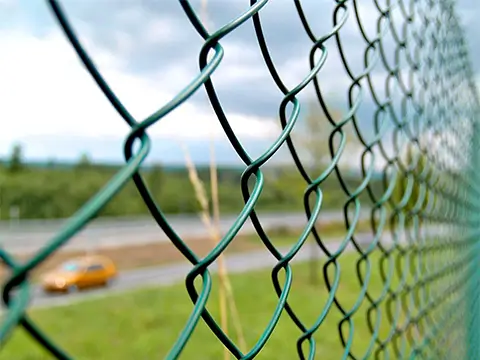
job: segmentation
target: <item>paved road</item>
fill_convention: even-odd
[[[179,263],[171,265],[125,271],[121,272],[116,282],[109,287],[86,291],[81,291],[76,294],[45,294],[38,285],[33,286],[32,293],[31,307],[52,307],[65,305],[90,298],[103,297],[133,289],[149,286],[166,286],[183,281],[187,273],[192,269],[192,265],[188,263]],[[278,261],[266,250],[258,250],[250,252],[225,256],[229,273],[239,273],[266,268],[272,268]],[[305,245],[296,255],[292,262],[304,262],[311,258],[310,247]],[[354,236],[363,249],[369,246],[374,236],[368,232]],[[440,235],[447,236],[448,228],[429,228],[430,236]],[[332,252],[338,249],[343,239],[339,238],[328,243],[328,247]],[[389,233],[385,232],[381,238],[382,244],[387,246],[393,242]],[[355,249],[350,242],[344,252],[350,252]],[[213,272],[217,272],[217,267],[214,263],[209,269]],[[283,248],[279,250],[284,254],[288,252],[290,248]],[[319,250],[315,255],[318,258],[325,255]],[[397,241],[404,243],[408,240],[404,237]],[[3,303],[0,307],[0,313],[3,312]]]
[[[152,218],[126,218],[109,220],[100,219],[91,223],[73,238],[63,249],[82,250],[87,248],[124,245],[141,244],[160,241],[167,241],[168,239]],[[49,241],[59,230],[65,220],[51,220],[47,221],[29,220],[21,222],[18,226],[9,227],[7,223],[0,223],[0,244],[9,251],[21,252],[26,251],[34,251]],[[173,215],[167,217],[173,227],[182,238],[194,238],[206,235],[206,231],[198,216]],[[288,226],[292,228],[298,228],[306,225],[306,215],[302,213],[266,213],[258,215],[265,229],[269,229]],[[320,214],[319,221],[327,221],[344,218],[342,211],[331,212],[325,211]],[[235,221],[236,217],[231,215],[222,217],[220,227],[223,233],[227,231]],[[250,233],[254,230],[249,219],[242,229],[240,233]],[[362,217],[368,215],[368,209],[361,212]]]
[[[187,273],[191,270],[192,266],[188,262],[179,264],[164,266],[160,267],[125,271],[120,274],[116,282],[109,288],[104,288],[86,291],[81,291],[76,294],[45,294],[39,286],[34,286],[32,290],[32,296],[31,307],[49,307],[66,305],[76,301],[79,301],[94,297],[101,297],[113,294],[147,286],[166,286],[183,281]],[[230,273],[240,273],[265,268],[270,268],[278,262],[268,251],[264,250],[226,256],[227,267]],[[294,258],[293,262],[304,262],[311,258],[310,247],[304,246],[298,254]],[[359,234],[355,236],[363,248],[371,242],[373,238],[371,234]],[[339,247],[342,238],[335,241],[329,242],[328,246],[333,251]],[[391,241],[390,236],[386,235],[382,237],[382,242],[386,244]],[[217,271],[217,267],[214,263],[210,269],[213,273]],[[345,251],[352,251],[354,247],[350,244]],[[285,253],[290,249],[284,247],[280,252]],[[323,255],[319,250],[316,256],[319,257]]]

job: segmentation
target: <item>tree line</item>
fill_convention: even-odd
[[[120,168],[119,166],[94,163],[85,154],[74,164],[61,164],[51,161],[40,165],[23,162],[21,147],[17,145],[13,149],[9,159],[0,165],[0,218],[7,219],[11,217],[13,208],[18,210],[18,216],[23,219],[65,218],[72,215],[104,186]],[[167,214],[194,213],[200,210],[193,188],[189,181],[187,169],[167,167],[157,164],[140,170],[158,206]],[[268,211],[303,211],[303,195],[306,189],[306,183],[295,168],[272,167],[264,170],[265,182],[256,209]],[[240,178],[244,168],[218,168],[218,188],[220,200],[220,209],[222,213],[238,213],[244,205],[240,184]],[[122,216],[147,215],[148,211],[133,182],[129,182],[102,211],[98,216]],[[337,179],[333,175],[321,185],[324,194],[323,207],[340,210],[348,198],[340,187]],[[208,192],[210,191],[209,172],[208,166],[196,169]],[[347,181],[352,189],[360,183],[361,179],[353,177]],[[252,178],[249,184],[252,190],[254,182]]]
[[[21,147],[15,147],[9,160],[0,164],[0,219],[9,219],[12,215],[12,209],[16,210],[20,218],[27,219],[64,218],[72,215],[104,186],[121,167],[94,163],[83,155],[76,164],[57,164],[53,162],[39,165],[25,163],[21,156]],[[158,206],[167,214],[195,213],[200,210],[193,188],[189,181],[187,169],[167,167],[157,164],[140,170]],[[265,181],[256,209],[268,211],[303,211],[304,207],[303,197],[307,187],[305,182],[296,169],[284,167],[264,169]],[[421,156],[412,170],[399,172],[394,189],[388,202],[391,210],[395,206],[400,206],[400,211],[406,213],[417,210],[426,211],[432,186],[439,191],[450,189],[443,175],[443,185],[429,184],[432,175],[426,167],[428,161]],[[220,208],[222,213],[238,213],[244,206],[240,183],[243,168],[218,168]],[[133,182],[127,184],[102,211],[98,216],[122,216],[147,215],[148,211]],[[323,195],[323,209],[332,209],[341,210],[348,199],[334,173],[321,184]],[[387,190],[380,177],[370,181],[370,187],[374,192],[377,199]],[[362,177],[352,175],[343,179],[351,192],[360,185]],[[208,167],[199,168],[198,173],[209,195],[210,188]],[[365,190],[360,196],[363,205],[370,207],[374,204]],[[413,152],[409,151],[406,155],[406,164],[412,164],[414,160]],[[253,180],[249,185],[253,189]]]

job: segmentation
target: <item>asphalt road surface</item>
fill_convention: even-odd
[[[131,270],[122,272],[117,279],[110,287],[91,290],[87,290],[72,294],[53,294],[45,293],[38,285],[34,285],[32,289],[32,294],[31,307],[49,307],[66,305],[71,303],[89,298],[101,297],[138,288],[149,286],[166,286],[183,281],[187,273],[192,269],[192,265],[188,263],[175,264],[159,267]],[[266,268],[270,268],[278,262],[267,250],[257,251],[252,252],[237,254],[226,256],[226,260],[229,273],[239,273]],[[295,256],[293,262],[304,262],[311,258],[310,246],[306,245]],[[356,239],[363,248],[367,247],[373,239],[372,234],[357,234]],[[328,248],[334,251],[340,246],[342,238],[328,243]],[[382,244],[388,244],[392,239],[385,233],[382,237]],[[319,248],[314,256],[319,257],[324,256]],[[350,251],[354,250],[353,245],[349,244],[345,251]],[[214,263],[210,268],[212,272],[216,272],[217,267]],[[279,250],[284,254],[290,249],[284,248]]]
[[[167,286],[183,281],[188,272],[192,269],[192,265],[186,262],[176,264],[125,271],[121,272],[115,282],[108,287],[82,291],[72,294],[52,294],[46,293],[37,285],[32,285],[32,295],[30,307],[52,307],[66,305],[91,298],[105,297],[114,294],[149,286]],[[240,273],[267,268],[271,268],[278,262],[266,249],[225,256],[229,273]],[[297,253],[292,261],[293,263],[304,262],[312,258],[311,249],[307,244]],[[355,234],[356,241],[362,249],[366,249],[374,239],[371,233]],[[437,227],[428,229],[430,236],[440,235],[447,236],[454,240],[454,233],[448,232],[448,228]],[[390,233],[384,232],[381,237],[381,243],[388,247],[393,241]],[[332,252],[339,248],[343,239],[328,241],[327,246]],[[346,247],[345,252],[355,251],[351,241]],[[320,258],[325,256],[319,248],[313,256]],[[217,272],[216,262],[209,267],[211,272]],[[406,236],[396,240],[401,243],[407,243]],[[291,249],[287,248],[278,249],[283,255]],[[3,302],[0,308],[0,313],[4,311]]]
[[[152,218],[126,218],[120,219],[99,219],[92,222],[68,242],[62,249],[77,250],[82,250],[101,247],[142,244],[161,241],[168,241],[167,237]],[[10,252],[28,252],[37,250],[53,238],[59,231],[66,220],[49,220],[45,221],[31,220],[23,220],[17,225],[10,226],[4,222],[0,223],[0,245]],[[281,227],[299,228],[304,226],[307,221],[305,213],[259,213],[259,219],[266,230]],[[206,235],[206,229],[198,216],[172,215],[166,218],[182,238],[198,238]],[[343,219],[343,211],[322,211],[319,217],[320,221]],[[226,233],[236,219],[236,215],[222,216],[220,223],[221,232]],[[241,230],[240,233],[250,233],[254,231],[249,219]],[[361,213],[362,218],[368,214],[368,210],[364,209]]]

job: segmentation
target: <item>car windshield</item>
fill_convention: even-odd
[[[69,272],[73,272],[78,271],[80,267],[79,266],[78,264],[71,262],[67,263],[66,263],[61,266],[61,270]]]

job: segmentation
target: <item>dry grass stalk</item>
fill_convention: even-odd
[[[208,201],[204,186],[199,178],[195,167],[191,160],[187,149],[184,146],[185,159],[189,175],[190,182],[194,188],[197,200],[200,204],[202,210],[200,214],[202,221],[206,227],[210,234],[211,238],[216,245],[220,240],[219,229],[215,227],[210,218]],[[228,313],[226,292],[222,280],[220,280],[220,288],[219,299],[221,328],[228,334]],[[219,277],[222,279],[225,275],[225,266],[223,256],[221,253],[218,260],[219,264]],[[227,360],[230,356],[228,349],[225,349],[226,353],[225,357]]]
[[[210,210],[208,204],[208,200],[202,183],[198,176],[196,169],[188,154],[188,150],[183,145],[190,181],[194,187],[197,199],[202,207],[202,220],[209,231],[215,246],[221,239],[219,202],[218,189],[218,180],[213,135],[210,131],[210,177],[212,198],[213,216],[213,223],[210,217]],[[227,267],[222,253],[218,258],[219,277],[220,281],[219,297],[221,320],[221,326],[224,332],[228,335],[228,306],[229,304],[232,312],[233,324],[240,344],[240,348],[244,353],[246,350],[246,344],[242,328],[231,285],[228,276]],[[207,0],[202,0],[201,5],[201,17],[205,27],[208,29],[208,17]],[[230,353],[227,348],[224,348],[224,356],[225,360],[230,359]]]
[[[241,350],[245,352],[247,348],[238,311],[233,294],[233,291],[228,276],[227,267],[222,256],[221,255],[222,268],[224,272],[224,276],[220,277],[221,284],[226,290],[232,317],[233,323],[240,345]],[[210,176],[211,180],[212,202],[213,208],[214,226],[217,230],[217,243],[221,240],[220,227],[220,215],[218,189],[218,180],[213,137],[211,137],[210,146],[211,154],[210,161]]]
[[[189,175],[190,182],[194,188],[196,197],[201,206],[202,210],[200,214],[202,221],[209,232],[215,246],[221,239],[220,225],[219,220],[220,218],[217,175],[212,140],[211,147],[211,155],[210,170],[212,190],[213,215],[213,222],[210,213],[210,209],[208,200],[203,183],[200,179],[186,147],[182,145],[185,155],[185,160]],[[225,333],[228,334],[228,306],[230,307],[233,323],[240,347],[242,351],[246,351],[246,343],[242,328],[231,285],[228,276],[227,268],[223,253],[218,258],[218,273],[220,282],[219,297],[220,308],[221,326]],[[225,348],[224,358],[230,359],[230,352]]]

